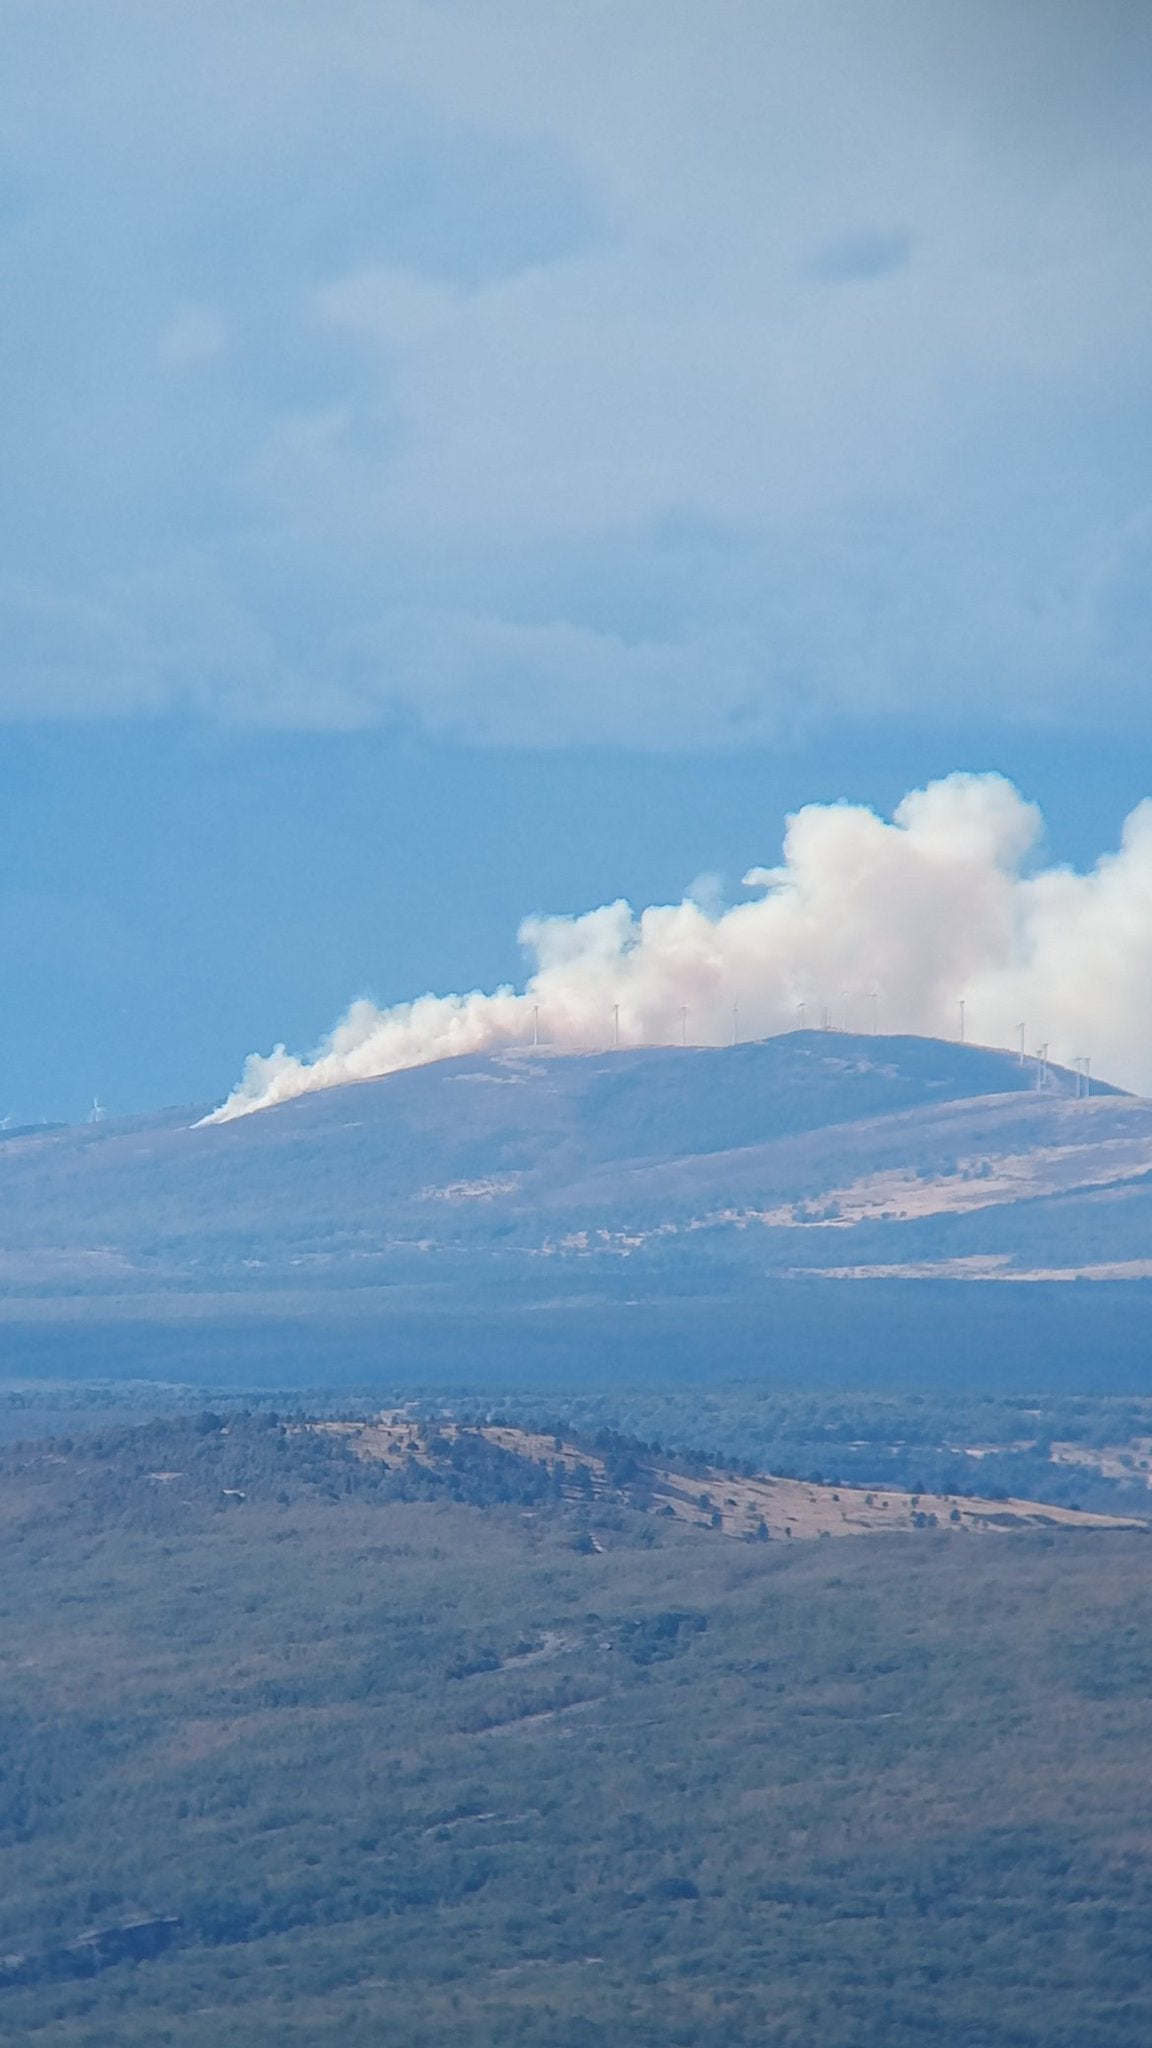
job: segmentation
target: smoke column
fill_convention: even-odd
[[[575,917],[529,917],[519,939],[536,963],[523,991],[423,997],[385,1010],[356,1001],[311,1058],[297,1059],[282,1048],[249,1058],[240,1083],[211,1120],[223,1121],[314,1091],[492,1047],[532,1044],[537,1012],[541,1045],[566,1050],[602,1049],[613,1043],[615,1005],[621,1046],[680,1044],[684,1009],[689,1043],[729,1042],[735,1005],[745,1039],[786,1031],[822,1018],[866,1032],[875,1016],[880,1031],[955,1037],[963,997],[969,1041],[1015,1046],[1023,1019],[1029,1051],[1047,1042],[1052,1060],[1068,1063],[1087,1053],[1097,1074],[1142,1092],[1152,1092],[1152,800],[1145,800],[1128,816],[1118,852],[1102,856],[1090,872],[1026,866],[1043,830],[1039,811],[999,774],[955,774],[904,797],[889,823],[865,806],[808,805],[788,820],[781,866],[748,873],[749,901],[712,911],[691,900],[636,912],[620,901]]]

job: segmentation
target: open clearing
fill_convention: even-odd
[[[1016,1529],[1054,1527],[1137,1529],[1152,1527],[1145,1518],[1112,1516],[1023,1499],[822,1485],[768,1474],[748,1476],[709,1465],[687,1474],[638,1457],[621,1483],[612,1471],[610,1457],[566,1439],[501,1424],[483,1424],[470,1431],[511,1454],[558,1472],[563,1498],[579,1501],[625,1490],[631,1504],[708,1531],[753,1540],[764,1537],[807,1540],[900,1531],[911,1534],[942,1526],[978,1533],[1002,1533]],[[367,1422],[324,1422],[308,1425],[316,1431],[344,1437],[360,1457],[392,1463],[435,1464],[437,1440],[451,1443],[463,1433],[460,1424],[427,1425],[402,1412],[391,1412]]]

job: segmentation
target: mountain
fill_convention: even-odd
[[[1096,1081],[1085,1099],[1077,1075],[990,1049],[922,1039],[798,1033],[728,1048],[654,1048],[587,1055],[515,1050],[456,1059],[318,1093],[220,1125],[187,1111],[11,1136],[0,1147],[0,1312],[9,1325],[218,1317],[300,1319],[404,1313],[461,1317],[524,1308],[558,1317],[595,1304],[713,1300],[745,1305],[785,1281],[894,1281],[1145,1280],[1152,1272],[1152,1105]]]

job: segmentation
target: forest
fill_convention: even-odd
[[[929,2035],[984,2048],[1143,2048],[1152,2033],[1146,1962],[1152,1907],[1152,1588],[1147,1535],[1084,1528],[979,1536],[942,1529],[834,1543],[737,1542],[629,1504],[627,1446],[609,1443],[620,1484],[596,1498],[573,1498],[553,1458],[517,1458],[472,1431],[429,1433],[434,1459],[370,1464],[296,1413],[205,1410],[11,1446],[0,1455],[0,2043],[59,2048],[335,2047],[474,2048],[497,2041],[560,2048],[607,2042],[902,2048]]]

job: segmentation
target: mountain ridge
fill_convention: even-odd
[[[1085,1100],[1078,1075],[1025,1063],[1012,1053],[933,1040],[801,1033],[725,1048],[651,1048],[570,1055],[539,1048],[471,1055],[317,1093],[219,1124],[176,1110],[11,1138],[0,1147],[0,1322],[84,1326],[85,1318],[298,1322],[415,1318],[414,1329],[483,1312],[560,1335],[577,1311],[714,1298],[713,1333],[759,1302],[766,1288],[935,1278],[969,1285],[1106,1276],[1122,1285],[1152,1276],[1152,1104],[1098,1082]]]
[[[1152,1170],[1152,1108],[1103,1083],[1081,1100],[1078,1077],[1049,1067],[1043,1090],[1013,1055],[925,1040],[877,1040],[802,1033],[727,1049],[649,1049],[577,1056],[518,1050],[466,1057],[314,1094],[219,1125],[174,1111],[12,1139],[0,1151],[5,1220],[0,1246],[0,1286],[64,1284],[102,1292],[110,1285],[198,1284],[209,1277],[299,1283],[302,1261],[361,1279],[365,1262],[427,1265],[436,1252],[535,1256],[667,1254],[669,1239],[709,1240],[731,1258],[737,1237],[769,1266],[793,1265],[813,1231],[955,1232],[956,1218],[982,1216],[986,1256],[1015,1258],[1016,1248],[987,1228],[990,1212],[1138,1190]],[[1078,1267],[1065,1227],[1057,1258]]]

